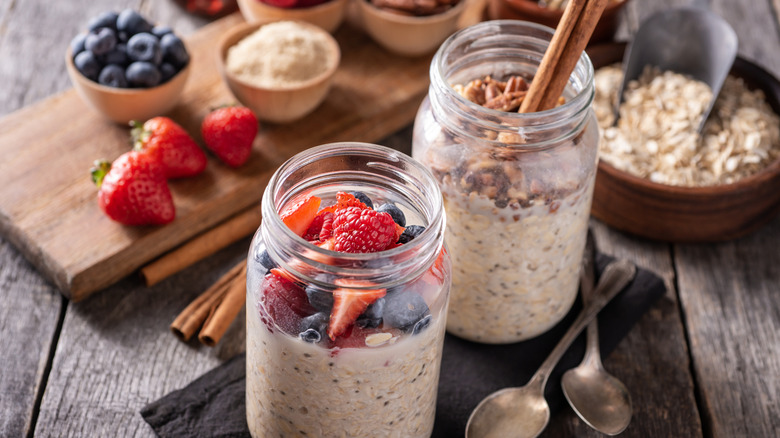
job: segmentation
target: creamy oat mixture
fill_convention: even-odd
[[[447,239],[452,260],[453,278],[447,327],[450,332],[460,337],[480,342],[505,343],[527,339],[547,331],[567,313],[576,297],[581,256],[583,251],[590,208],[592,183],[553,204],[540,203],[524,208],[497,208],[494,200],[474,192],[466,196],[459,188],[444,184],[442,188],[447,216]]]
[[[272,334],[260,320],[258,312],[248,305],[247,328],[247,416],[250,432],[254,438],[269,437],[395,437],[402,438],[429,437],[433,428],[439,371],[444,334],[444,310],[435,315],[429,327],[417,335],[403,335],[378,347],[326,349],[276,330]]]

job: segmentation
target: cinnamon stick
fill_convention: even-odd
[[[585,49],[596,26],[609,0],[588,0],[588,3],[580,15],[557,65],[555,71],[538,109],[540,111],[554,108],[563,92],[571,74]]]
[[[253,206],[248,209],[221,223],[210,230],[198,236],[155,261],[147,265],[140,270],[141,275],[144,279],[147,286],[151,286],[180,271],[235,242],[255,232],[261,223],[261,212],[259,206]]]
[[[233,267],[221,277],[210,287],[184,309],[170,325],[171,331],[180,339],[186,342],[198,331],[211,314],[217,309],[232,285],[237,276],[242,272],[245,274],[245,269],[246,263],[242,262]]]
[[[527,95],[521,107],[519,112],[532,112],[548,110],[556,106],[572,72],[587,44],[609,0],[571,0],[567,6],[545,54],[538,70],[532,81]]]
[[[588,0],[570,0],[567,5],[549,45],[543,57],[539,67],[530,85],[528,92],[521,105],[519,112],[524,113],[537,112],[546,90],[549,86],[568,41]]]
[[[243,263],[239,272],[230,282],[227,292],[223,299],[216,309],[210,314],[203,327],[198,337],[201,343],[211,347],[217,344],[244,305],[246,300],[246,264]]]

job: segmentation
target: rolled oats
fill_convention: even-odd
[[[624,93],[624,101],[620,107],[618,124],[614,126],[613,106],[622,78],[620,66],[607,66],[596,71],[594,108],[601,131],[600,158],[619,169],[658,183],[681,186],[704,186],[729,184],[756,173],[780,157],[780,117],[772,111],[761,90],[749,90],[742,79],[730,76],[726,80],[700,136],[697,131],[702,114],[711,100],[712,93],[707,85],[673,72],[662,72],[657,69],[646,69],[638,81],[630,81]]]

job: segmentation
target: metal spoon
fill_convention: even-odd
[[[635,274],[635,266],[627,261],[621,260],[613,262],[605,268],[594,294],[593,300],[585,306],[569,329],[527,384],[518,388],[506,388],[495,392],[483,399],[470,415],[466,428],[466,438],[516,438],[535,437],[544,430],[550,419],[550,410],[543,393],[549,375],[563,354],[581,331],[614,296],[628,284]],[[589,253],[585,257],[593,257]]]
[[[625,385],[606,371],[602,364],[599,350],[597,321],[595,319],[587,326],[587,343],[585,355],[580,365],[565,372],[562,378],[562,387],[564,395],[573,409],[582,420],[597,431],[609,435],[618,435],[629,425],[632,415],[631,397]],[[587,262],[582,268],[581,283],[583,301],[586,305],[592,299],[595,279],[595,265]],[[589,230],[586,251],[596,252],[595,240]]]
[[[698,130],[701,131],[737,54],[738,39],[734,30],[725,20],[715,13],[705,8],[678,8],[660,12],[653,15],[642,24],[626,49],[623,65],[623,80],[619,89],[615,110],[615,121],[619,116],[619,107],[623,100],[624,90],[629,81],[639,78],[644,68],[648,65],[683,74],[706,83],[712,88],[713,98],[703,114]]]

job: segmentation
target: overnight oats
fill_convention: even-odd
[[[563,318],[575,300],[596,174],[598,130],[590,105],[593,98],[593,69],[586,55],[582,55],[556,108],[534,113],[517,112],[554,31],[531,23],[508,21],[484,22],[456,33],[440,47],[432,62],[430,91],[419,109],[414,127],[413,156],[431,169],[442,190],[447,217],[446,238],[454,268],[447,327],[452,334],[481,343],[511,343],[534,337],[549,329]]]
[[[432,433],[450,284],[450,260],[443,244],[444,213],[440,191],[428,170],[404,154],[384,147],[357,143],[343,143],[316,147],[292,158],[273,175],[262,200],[263,222],[252,243],[247,264],[247,420],[252,437],[428,437]]]

